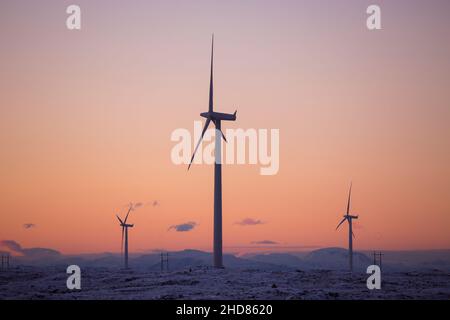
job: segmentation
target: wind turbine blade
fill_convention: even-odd
[[[128,217],[130,213],[133,208],[133,204],[131,203],[130,202],[130,206],[124,221],[124,224],[126,224]]]
[[[205,125],[202,132],[201,136],[192,155],[190,163],[188,167],[188,171],[189,170],[191,166],[196,153],[201,143],[205,133],[212,119],[208,118],[205,123]]]
[[[220,132],[222,136],[222,137],[226,143],[227,141],[227,140],[222,130],[220,128]],[[212,122],[213,120],[214,125],[216,125],[216,122],[213,118]]]
[[[222,130],[220,130],[222,137],[227,144],[227,140]]]
[[[116,216],[117,218],[121,224],[125,224],[124,223],[117,214]]]
[[[351,183],[349,191],[348,200],[347,209],[346,213],[347,211],[347,215],[349,215],[350,205],[351,199],[352,183]]]
[[[214,33],[212,36],[211,56],[211,60],[210,75],[210,84],[209,101],[209,112],[212,112],[213,110],[213,63],[214,45]]]
[[[356,238],[354,232],[352,230],[352,234],[353,238]]]
[[[336,228],[336,231],[340,226],[346,219],[345,217],[338,225]]]

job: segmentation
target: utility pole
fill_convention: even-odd
[[[381,270],[382,268],[382,257],[383,255],[380,251],[379,254],[379,266]]]
[[[166,253],[161,252],[161,272],[165,270],[164,269],[167,271],[169,271],[169,254],[168,252]]]
[[[7,254],[2,254],[1,259],[1,270],[8,270],[10,266],[10,255],[9,253]]]
[[[373,254],[373,263],[374,265],[378,265],[380,268],[381,270],[382,268],[382,256],[385,255],[381,252],[378,252],[374,251]]]

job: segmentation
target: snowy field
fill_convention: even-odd
[[[10,270],[0,272],[0,299],[198,299],[248,299],[252,300],[271,299],[433,299],[450,299],[450,273],[441,271],[417,272],[394,272],[382,274],[382,290],[368,290],[366,286],[367,274],[359,273],[350,278],[348,273],[340,271],[272,271],[228,269],[214,269],[203,267],[170,272],[151,272],[90,267],[82,269],[81,290],[72,292],[66,288],[66,281],[68,276],[63,267],[17,267]]]

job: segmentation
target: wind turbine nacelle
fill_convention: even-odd
[[[135,225],[133,224],[121,224],[122,227],[128,227],[126,228],[130,227],[133,227]]]
[[[358,219],[358,216],[350,215],[348,215],[348,218],[353,219]]]
[[[236,111],[234,114],[230,114],[214,112],[203,112],[205,113],[201,113],[200,116],[206,118],[210,118],[211,120],[230,121],[235,121],[236,119]]]

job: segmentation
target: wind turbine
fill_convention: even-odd
[[[130,213],[133,209],[133,205],[131,204],[130,203],[129,209],[127,213],[124,221],[122,221],[120,217],[117,214],[116,216],[119,221],[122,228],[122,232],[121,249],[124,255],[124,267],[128,269],[128,228],[130,228],[134,226],[134,224],[127,224],[127,220]]]
[[[221,268],[223,267],[222,251],[222,197],[221,152],[221,138],[227,141],[221,129],[221,121],[235,121],[237,111],[232,114],[220,113],[213,111],[213,64],[214,42],[214,35],[212,35],[211,58],[210,76],[209,107],[208,112],[201,113],[200,116],[206,118],[206,121],[200,138],[197,144],[188,167],[188,171],[191,166],[196,153],[201,143],[205,133],[210,123],[213,122],[216,130],[215,139],[215,155],[214,178],[214,236],[213,245],[214,267]]]
[[[342,221],[340,222],[336,228],[336,230],[340,227],[342,223],[343,223],[347,220],[348,221],[349,229],[349,264],[350,272],[354,271],[353,270],[353,237],[356,237],[355,236],[352,230],[352,220],[354,219],[358,219],[358,216],[350,215],[349,210],[350,212],[351,195],[352,187],[352,183],[350,186],[348,198],[347,209],[346,214],[342,217],[344,217]]]

